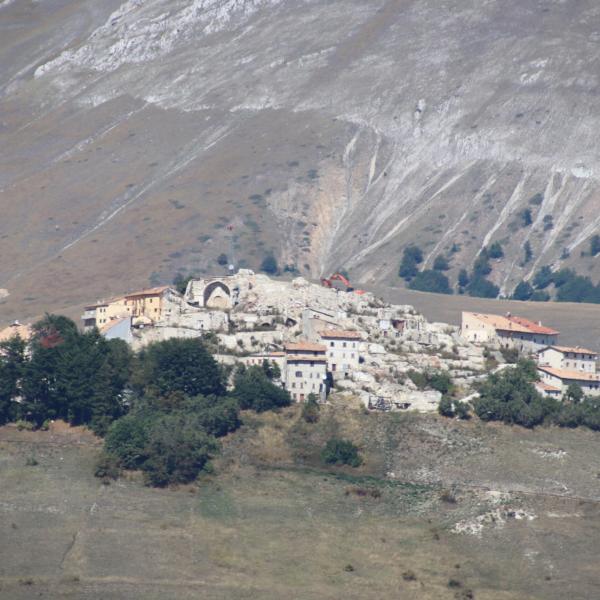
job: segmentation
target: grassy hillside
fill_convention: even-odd
[[[49,432],[19,432],[10,426],[0,430],[0,496],[2,549],[0,553],[0,598],[14,600],[34,597],[88,599],[179,598],[225,599],[334,598],[481,599],[492,600],[593,598],[599,581],[595,566],[598,549],[600,487],[593,458],[600,450],[600,436],[586,431],[525,430],[449,422],[440,418],[411,415],[367,415],[355,410],[325,410],[316,426],[302,422],[295,406],[278,415],[246,416],[246,426],[228,439],[214,473],[192,486],[163,490],[144,488],[135,474],[105,486],[91,475],[99,447],[91,435],[57,425]],[[358,469],[324,469],[318,461],[318,449],[333,432],[351,438],[360,445],[366,463]]]

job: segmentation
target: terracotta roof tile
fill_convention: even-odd
[[[343,330],[336,330],[332,329],[330,330],[325,330],[320,332],[320,336],[323,338],[332,339],[362,339],[361,333],[357,331]]]
[[[598,352],[591,350],[579,347],[572,347],[552,345],[544,349],[545,350],[549,348],[556,350],[562,353],[587,354],[598,355]]]
[[[306,341],[294,343],[286,343],[285,348],[286,352],[301,352],[305,351],[310,352],[326,352],[327,348],[323,345],[310,342]]]
[[[545,372],[563,380],[572,380],[588,382],[600,382],[600,375],[593,373],[588,373],[580,371],[555,368],[544,365],[539,365],[538,370]]]

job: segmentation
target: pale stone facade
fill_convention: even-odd
[[[538,354],[538,364],[545,365],[558,369],[562,369],[579,371],[587,373],[595,373],[598,359],[598,354],[594,351],[576,347],[551,346],[541,350]]]
[[[335,330],[325,330],[320,333],[321,340],[327,349],[327,357],[328,367],[334,378],[338,377],[347,378],[354,372],[358,370],[362,337],[360,333],[355,331]]]
[[[319,344],[302,342],[286,344],[285,349],[286,370],[285,379],[285,386],[294,401],[303,402],[307,400],[309,394],[315,394],[321,402],[325,401],[327,388],[327,366],[326,347]]]

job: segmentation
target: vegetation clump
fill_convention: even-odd
[[[348,465],[355,468],[361,465],[363,461],[359,453],[358,447],[350,441],[337,438],[333,438],[328,440],[321,453],[321,459],[325,464],[334,465]]]

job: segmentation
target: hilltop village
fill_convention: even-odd
[[[210,335],[218,347],[217,360],[224,364],[261,364],[265,361],[276,363],[281,374],[280,385],[289,391],[294,401],[303,402],[313,393],[321,403],[333,395],[342,399],[354,399],[369,409],[436,411],[443,392],[424,384],[423,374],[444,374],[463,398],[474,397],[473,384],[485,377],[490,370],[505,368],[507,351],[534,357],[538,364],[539,380],[536,385],[541,394],[561,398],[571,383],[579,385],[586,395],[600,395],[600,376],[596,372],[597,353],[583,348],[559,346],[558,331],[526,319],[508,314],[503,316],[463,312],[461,327],[440,323],[430,323],[411,306],[389,304],[367,292],[321,286],[299,277],[291,281],[274,280],[265,275],[242,269],[230,276],[190,280],[183,294],[168,286],[150,288],[86,306],[81,318],[84,331],[96,327],[107,339],[120,338],[136,349],[155,341]],[[31,327],[16,323],[0,332],[0,341],[18,334],[26,340],[31,334]]]

